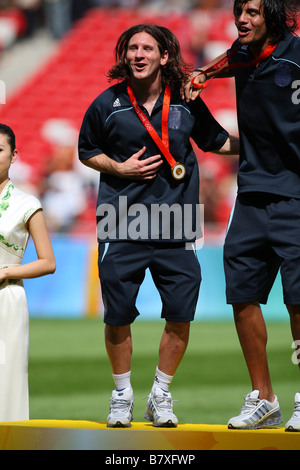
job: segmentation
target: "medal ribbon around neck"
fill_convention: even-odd
[[[214,65],[203,72],[202,71],[199,75],[208,73],[213,72],[217,72],[215,76],[222,72],[223,73],[235,69],[245,68],[254,66],[260,63],[269,58],[277,46],[277,44],[273,45],[269,45],[261,55],[252,61],[248,63],[238,62],[240,63],[234,63],[229,65],[225,67],[226,63],[241,49],[241,46],[237,49],[233,51]],[[201,91],[207,87],[209,83],[214,77],[209,78],[207,81],[202,84],[195,83],[195,76],[192,80],[192,87]]]
[[[171,168],[173,178],[177,180],[183,179],[186,173],[186,170],[184,165],[175,161],[174,157],[171,154],[169,148],[169,139],[168,122],[171,98],[171,88],[167,85],[165,90],[163,103],[162,118],[162,138],[160,138],[156,131],[146,116],[140,108],[135,97],[131,84],[128,81],[127,88],[129,97],[132,105],[137,115],[156,144],[164,156]]]

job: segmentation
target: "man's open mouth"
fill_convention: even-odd
[[[246,27],[240,26],[239,28],[238,26],[238,31],[240,36],[243,37],[247,36],[250,32],[251,31],[250,29]]]
[[[144,69],[146,66],[146,64],[142,63],[136,63],[135,62],[134,67],[139,71],[145,70]]]

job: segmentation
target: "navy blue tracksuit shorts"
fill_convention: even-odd
[[[99,252],[98,263],[104,309],[104,322],[109,325],[120,326],[133,323],[139,313],[136,307],[136,301],[139,289],[144,279],[146,269],[149,268],[155,285],[160,295],[162,302],[162,308],[161,317],[168,321],[179,322],[188,322],[194,320],[201,280],[201,271],[199,262],[194,249],[186,249],[186,243],[172,243],[121,241],[109,243],[99,243]]]
[[[261,193],[245,193],[238,196],[228,228],[224,249],[224,263],[226,282],[226,295],[228,304],[255,302],[266,304],[269,294],[277,275],[280,269],[282,282],[284,301],[286,305],[300,305],[300,200],[296,199]]]

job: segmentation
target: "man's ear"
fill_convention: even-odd
[[[160,62],[161,66],[165,66],[167,63],[169,59],[169,54],[167,50],[162,54],[161,59],[161,61]]]

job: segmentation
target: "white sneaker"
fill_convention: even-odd
[[[295,403],[294,412],[291,419],[286,423],[285,430],[287,432],[300,432],[300,393],[296,393],[295,398]]]
[[[173,412],[173,400],[170,392],[167,392],[158,387],[152,390],[148,398],[149,398],[147,403],[146,412],[144,416],[147,420],[152,421],[154,426],[159,427],[177,427],[178,422],[177,418]]]
[[[121,391],[114,390],[112,393],[112,397],[110,401],[110,411],[107,420],[107,427],[131,427],[131,421],[133,421],[133,399],[132,388],[128,387]]]
[[[245,403],[241,410],[241,412],[239,416],[231,418],[228,423],[228,429],[258,429],[264,427],[268,427],[281,424],[282,420],[281,413],[278,401],[276,396],[273,404],[265,399],[261,400],[259,398],[259,390],[254,390],[245,397]]]

